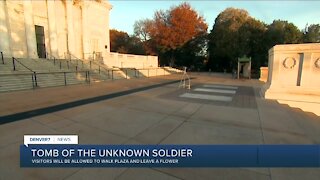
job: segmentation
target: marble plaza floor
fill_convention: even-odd
[[[228,75],[203,73],[205,74],[192,74],[192,90],[178,89],[180,75],[174,75],[152,78],[113,81],[88,85],[79,85],[4,93],[0,93],[0,179],[110,179],[239,179],[268,180],[299,179],[318,180],[320,176],[320,168],[30,168],[20,168],[19,159],[19,147],[23,142],[23,134],[79,134],[79,144],[320,144],[320,117],[278,103],[272,100],[266,100],[260,97],[259,90],[262,83],[256,80],[238,80],[232,79]]]

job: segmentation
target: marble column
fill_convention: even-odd
[[[89,6],[86,1],[83,1],[82,8],[81,6],[82,14],[82,43],[83,51],[84,55],[83,55],[86,60],[88,58],[93,55],[87,53],[92,53],[92,51],[90,49],[90,40],[88,34],[88,20],[87,18],[88,14],[88,10]]]
[[[55,2],[54,0],[47,0],[48,17],[49,31],[50,49],[51,47],[50,51],[51,55],[57,58],[59,56],[58,49],[58,42],[57,29],[56,25]]]
[[[23,1],[24,5],[24,13],[25,29],[27,45],[28,57],[31,58],[38,58],[37,49],[37,44],[36,40],[35,27],[33,19],[33,15],[32,4],[31,0],[25,0]]]
[[[67,22],[68,42],[68,50],[73,56],[75,53],[75,38],[73,24],[73,1],[71,0],[67,0],[65,1],[66,3],[67,18]]]
[[[2,54],[7,57],[13,56],[12,55],[12,54],[10,46],[10,35],[8,19],[9,18],[7,12],[6,5],[6,1],[0,1],[0,40],[1,38],[0,47],[0,51],[4,53]]]
[[[101,1],[102,5],[103,4],[107,11],[105,17],[105,22],[106,28],[109,30],[104,32],[106,33],[105,36],[103,43],[104,42],[102,49],[103,48],[102,54],[104,63],[107,63],[108,59],[109,61],[108,57],[110,57],[110,42],[109,25],[109,17],[110,11],[112,8],[112,6],[109,1]],[[107,48],[104,47],[107,46]]]

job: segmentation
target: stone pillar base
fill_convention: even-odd
[[[268,74],[268,67],[260,67],[260,76],[259,80],[263,82],[267,82]]]
[[[319,116],[320,116],[320,93],[318,89],[314,88],[296,87],[288,88],[270,87],[266,85],[262,87],[261,91],[261,95],[267,99],[271,99],[276,100],[280,103],[289,105],[291,107],[299,108],[304,111],[311,112]]]
[[[263,86],[261,90],[261,94],[267,99],[289,100],[295,101],[308,102],[313,102],[320,103],[320,92],[318,88],[309,88],[296,86],[288,88],[285,88],[270,86],[267,84]]]
[[[320,103],[303,102],[292,101],[278,100],[278,103],[283,104],[285,104],[293,108],[298,108],[306,112],[311,112],[318,116],[320,116]]]
[[[268,99],[274,99],[283,102],[294,102],[296,107],[302,106],[308,104],[308,111],[314,112],[316,114],[320,114],[320,108],[318,108],[320,103],[320,81],[319,77],[320,73],[320,43],[309,43],[305,44],[295,44],[277,45],[269,50],[268,79],[266,84],[261,91],[262,96]]]

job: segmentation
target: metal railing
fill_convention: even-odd
[[[65,63],[65,65],[69,70],[71,65],[72,61],[75,66],[75,72],[79,71],[78,65],[81,63],[83,68],[85,67],[84,71],[88,71],[88,73],[92,73],[93,80],[94,79],[98,81],[112,79],[110,80],[121,79],[129,79],[133,77],[138,78],[143,77],[147,77],[163,75],[167,75],[175,73],[180,73],[176,71],[172,71],[168,69],[163,67],[163,68],[156,67],[152,68],[120,68],[120,70],[107,68],[105,65],[98,63],[100,62],[89,61],[85,61],[79,58],[78,58],[70,53],[65,53],[65,55],[68,54],[69,60],[63,60],[57,59],[53,56],[48,53],[47,57],[52,60],[53,57],[53,63],[59,65],[60,69],[62,69],[62,64]],[[34,77],[37,78],[37,74],[35,74]],[[32,70],[28,68],[30,70],[33,72]]]
[[[102,74],[104,73],[108,78],[107,79],[115,80],[116,73],[120,74],[117,79],[119,79],[120,76],[124,76],[123,79],[128,79],[133,77],[137,78],[142,77],[148,77],[162,75],[166,75],[178,73],[180,72],[175,71],[171,71],[166,68],[161,68],[157,67],[151,68],[139,68],[141,69],[133,68],[120,68],[120,70],[106,68],[105,65],[101,64],[97,61],[93,61],[89,60],[85,61],[79,58],[78,58],[70,53],[65,53],[66,58],[68,56],[70,60],[74,59],[80,61],[86,65],[91,72],[95,73],[95,72],[100,75],[100,80],[103,80]]]
[[[46,59],[58,59],[56,57],[51,54],[47,52],[46,53]]]
[[[85,60],[99,61],[102,60],[102,52],[96,52],[94,51],[91,53],[92,52],[88,53],[83,53],[83,56]]]
[[[32,72],[32,77],[33,87],[37,87],[38,86],[37,83],[37,73],[22,63],[17,59],[13,57],[12,58],[13,66],[13,70],[16,71],[16,62],[23,66],[23,67],[27,69],[31,72]]]
[[[78,72],[72,71],[74,72],[37,72],[29,73],[7,74],[1,74],[0,78],[5,78],[6,78],[6,80],[7,82],[3,84],[0,88],[0,92],[2,92],[6,90],[25,89],[44,87],[62,86],[66,86],[68,85],[85,83],[90,84],[90,72],[88,71],[76,71]],[[7,78],[6,77],[10,77],[11,78]]]
[[[16,71],[16,62],[20,64],[22,66],[28,70],[32,72],[35,72],[33,70],[22,63],[16,58],[14,57],[12,57],[13,71]]]
[[[0,92],[4,92],[14,90],[30,89],[35,88],[34,85],[34,74],[32,73],[20,73],[18,74],[1,74],[0,76],[2,83],[0,87]],[[5,79],[5,81],[2,80]]]
[[[96,61],[86,60],[81,59],[70,53],[66,52],[65,55],[65,56],[70,58],[69,59],[71,62],[72,60],[77,62],[76,63],[78,66],[79,62],[82,64],[82,68],[86,67],[87,65],[88,70],[92,71],[94,74],[95,70],[100,76],[104,73],[110,78],[109,70],[110,72],[110,70],[103,65]]]
[[[84,64],[87,64],[88,65],[90,70],[93,69],[98,70],[99,74],[103,70],[109,71],[108,67],[107,69],[102,63],[101,65],[98,61],[88,60],[90,59],[86,60],[81,59],[70,53],[66,52],[65,55],[65,56],[69,58],[70,61],[75,60],[77,63],[80,62],[82,63],[82,68]],[[89,54],[95,54],[97,56],[102,57],[101,54],[103,53],[99,52],[94,52]],[[93,68],[93,66],[95,66],[98,68]],[[85,53],[83,54],[87,54],[89,53]]]
[[[88,71],[70,71],[66,72],[44,72],[36,73],[38,77],[37,81],[36,83],[41,87],[46,87],[63,85],[66,86],[71,84],[90,83],[90,72]],[[50,78],[47,77],[50,76]]]
[[[16,87],[18,88],[23,87],[30,88],[30,86],[33,88],[43,87],[58,86],[62,85],[66,86],[72,84],[87,83],[91,83],[92,78],[95,75],[93,74],[100,75],[100,79],[98,78],[95,79],[103,80],[108,79],[112,80],[119,79],[129,79],[133,77],[137,78],[171,74],[174,73],[180,73],[175,71],[171,71],[171,69],[154,67],[156,68],[130,68],[112,69],[108,68],[103,64],[101,64],[97,61],[85,61],[76,57],[72,55],[69,60],[64,60],[58,59],[51,54],[47,53],[47,59],[53,60],[54,65],[59,65],[62,70],[62,65],[66,65],[70,69],[71,62],[72,63],[76,64],[76,71],[45,72],[37,72],[21,62],[18,58],[12,57],[12,61],[13,71],[17,71],[21,68],[25,69],[29,71],[29,73],[22,71],[20,73],[8,74],[1,76],[3,79],[6,76],[15,76],[7,79],[13,82],[11,83],[9,82],[0,90],[7,89],[11,87],[4,87],[6,86],[10,86],[14,89]],[[86,66],[87,70],[80,70],[79,72],[78,66],[80,62],[82,64],[82,68]],[[3,52],[1,52],[1,57],[2,63],[4,63],[3,56]],[[103,78],[102,74],[106,75]],[[3,80],[6,82],[6,79]]]
[[[51,54],[47,52],[46,53],[46,59],[51,60],[53,60],[54,65],[56,65],[56,62],[59,61],[60,63],[59,62],[60,66],[59,64],[61,70],[61,63],[58,58],[57,58]]]
[[[83,60],[68,52],[63,53],[65,54],[65,56],[66,60],[70,62],[70,65],[73,61],[75,64],[75,66],[76,72],[79,68],[79,64],[81,64],[81,68],[84,68],[84,62]]]
[[[14,71],[18,70],[16,68],[17,64],[19,64],[28,70],[32,73],[32,78],[33,86],[34,88],[39,86],[38,81],[39,76],[42,75],[49,75],[60,74],[64,74],[64,85],[66,85],[68,84],[67,77],[66,75],[71,73],[84,74],[83,77],[84,81],[88,83],[90,83],[90,72],[88,71],[80,71],[76,70],[75,72],[74,71],[64,72],[38,72],[34,71],[21,62],[16,58],[12,57],[13,71]],[[60,70],[61,68],[61,59],[59,62]],[[69,63],[67,60],[68,70],[69,68]],[[51,57],[54,57],[54,64],[56,60],[54,56]]]
[[[14,91],[15,88],[21,89],[21,87],[25,87],[24,89],[36,88],[58,86],[65,86],[73,84],[79,84],[84,83],[91,84],[91,71],[75,71],[53,72],[36,72],[29,69],[31,73],[7,74],[0,77],[0,78],[4,78],[4,76],[15,76],[15,78],[9,78],[12,83],[5,84],[4,88],[0,88],[0,92],[11,87]],[[155,68],[149,69],[145,68],[139,69],[132,68],[123,69],[119,70],[115,69],[111,69],[107,70],[108,79],[112,80],[121,79],[129,79],[133,77],[138,78],[173,74],[168,72],[165,68]],[[21,62],[18,60],[13,60],[18,64]],[[175,73],[180,73],[179,71]],[[30,74],[31,77],[29,81]]]
[[[128,79],[133,77],[138,78],[145,77],[149,78],[149,77],[166,75],[182,73],[179,71],[170,71],[165,68],[158,68],[154,67],[156,68],[120,68],[120,70],[113,70],[115,69],[110,70],[111,74],[111,79],[114,80],[114,74],[115,72],[119,72],[123,73],[124,77],[123,79]]]
[[[1,56],[2,64],[6,64],[4,62],[3,52],[1,50],[0,54],[1,52]]]
[[[65,66],[65,68],[69,70],[69,69],[73,69],[69,66],[71,66],[71,61],[72,63],[71,59],[61,59],[57,58],[49,53],[47,53],[47,57],[50,57],[46,59],[51,60],[52,60],[54,65],[57,65],[61,71],[61,69],[63,69],[64,64]],[[78,65],[77,65],[74,70],[77,71],[78,71]]]

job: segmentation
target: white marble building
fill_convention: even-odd
[[[8,57],[13,56],[19,58],[37,58],[45,57],[46,53],[58,58],[65,58],[65,53],[69,52],[79,58],[83,58],[88,54],[92,54],[92,52],[101,52],[102,56],[108,54],[110,49],[109,32],[109,13],[112,7],[108,1],[100,0],[13,0],[0,0],[0,50]]]

